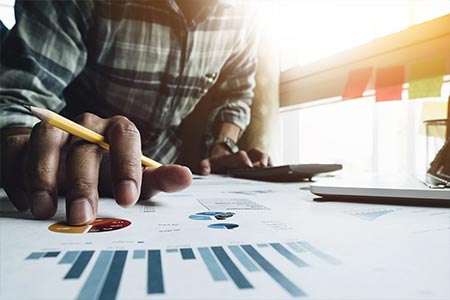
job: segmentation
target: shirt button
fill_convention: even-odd
[[[212,82],[210,83],[214,82],[215,79],[217,75],[217,73],[209,73],[205,75],[206,78],[208,82]]]

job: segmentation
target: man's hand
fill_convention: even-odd
[[[140,161],[141,153],[141,144],[140,135],[134,124],[124,117],[116,116],[109,119],[103,119],[86,112],[77,119],[78,123],[105,136],[110,146],[109,154],[96,145],[83,141],[45,123],[38,123],[32,130],[23,128],[6,129],[2,131],[2,183],[9,198],[19,211],[25,211],[29,209],[36,218],[43,219],[51,218],[56,213],[58,193],[66,195],[66,214],[68,223],[74,225],[88,224],[96,219],[99,196],[112,196],[120,206],[127,207],[135,204],[138,200],[152,197],[160,191],[174,192],[188,187],[193,180],[189,168],[175,165],[163,166],[156,169],[143,168]]]
[[[261,167],[272,166],[272,162],[270,157],[264,152],[258,149],[252,149],[246,152],[242,150],[238,152],[233,154],[223,147],[219,145],[215,145],[212,150],[210,158],[201,161],[200,174],[204,175],[208,175],[211,173],[225,174],[229,169],[246,168]]]

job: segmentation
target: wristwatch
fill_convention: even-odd
[[[220,136],[218,137],[217,137],[213,144],[213,146],[216,145],[220,145],[232,153],[236,153],[239,152],[239,148],[234,140],[229,137],[225,136]]]

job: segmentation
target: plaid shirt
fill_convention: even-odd
[[[209,90],[215,88],[214,109],[210,112],[207,135],[211,141],[211,129],[223,122],[232,122],[244,130],[249,123],[254,84],[256,39],[253,20],[245,7],[235,1],[198,1],[201,6],[197,15],[191,20],[186,19],[174,0],[96,1],[65,0],[61,1],[17,1],[15,6],[17,23],[7,35],[1,49],[0,96],[0,128],[21,127],[32,127],[38,120],[25,111],[21,104],[44,107],[71,117],[84,112],[91,112],[105,118],[120,114],[126,116],[136,124],[142,135],[143,153],[163,163],[174,163],[179,153],[180,141],[177,135],[177,127]]]

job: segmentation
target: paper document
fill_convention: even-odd
[[[128,209],[121,208],[111,199],[100,199],[98,220],[89,226],[73,227],[64,224],[65,208],[61,198],[56,216],[51,220],[34,220],[30,215],[17,213],[5,195],[0,202],[0,299],[218,299],[446,299],[450,298],[449,244],[450,210],[445,208],[427,208],[347,203],[315,202],[308,188],[310,183],[270,183],[216,176],[197,177],[190,188],[179,193],[158,195],[151,200],[142,202]]]

